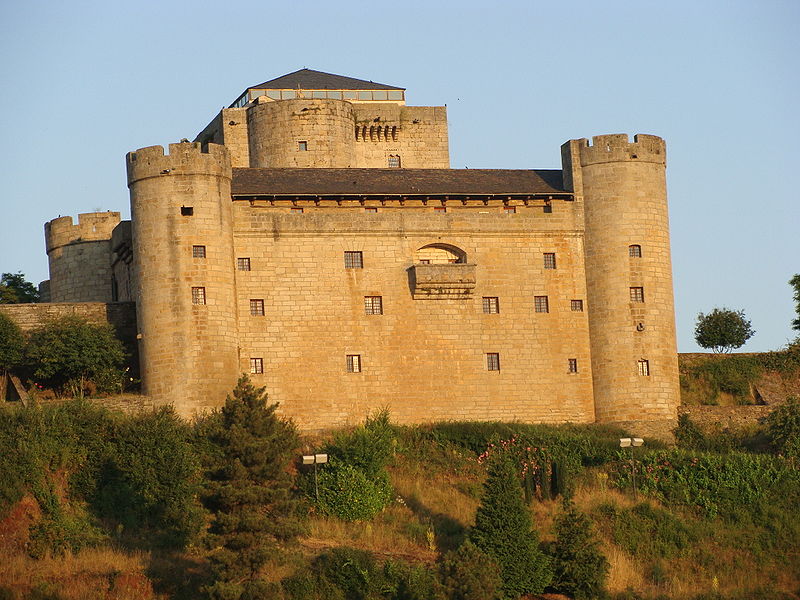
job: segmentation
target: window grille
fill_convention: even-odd
[[[388,167],[391,168],[400,168],[401,166],[401,160],[399,155],[389,155],[388,158]]]
[[[648,360],[642,359],[638,361],[638,374],[641,376],[650,376],[649,362]]]
[[[543,253],[544,263],[544,269],[556,269],[556,257],[555,253]]]
[[[571,311],[576,312],[583,312],[583,300],[581,299],[574,299],[570,301]]]
[[[578,363],[576,358],[569,358],[568,361],[568,373],[572,374],[578,372]]]
[[[483,312],[487,314],[495,314],[499,313],[499,297],[483,297]]]
[[[487,371],[500,371],[500,364],[499,353],[487,353],[486,356]]]
[[[202,259],[206,258],[206,247],[203,245],[192,245],[192,257],[195,258],[202,258]]]
[[[250,307],[250,312],[251,316],[264,316],[265,312],[264,301],[263,299],[250,299],[249,303]]]
[[[382,296],[364,296],[365,308],[365,314],[370,315],[379,315],[383,314],[382,305]]]
[[[237,269],[240,271],[251,271],[250,257],[244,257],[242,258],[237,258]]]
[[[361,251],[344,251],[344,264],[345,268],[363,268],[363,255]]]
[[[196,305],[206,305],[206,296],[204,287],[191,287],[192,297],[192,303]]]
[[[630,287],[630,301],[635,302],[644,303],[644,296],[643,287]]]
[[[534,301],[535,308],[535,312],[540,313],[549,313],[549,304],[547,296],[535,296]]]
[[[362,371],[361,362],[361,356],[356,354],[352,355],[347,355],[347,372],[354,373],[358,373]]]
[[[250,358],[250,374],[263,374],[263,358]]]
[[[629,255],[630,257],[639,258],[642,256],[642,250],[640,245],[636,244],[629,246]]]

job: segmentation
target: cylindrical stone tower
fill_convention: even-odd
[[[71,216],[60,217],[45,223],[45,237],[49,266],[50,302],[108,302],[112,301],[111,266],[110,256],[112,231],[120,221],[120,212],[110,212],[87,213],[78,215],[78,223],[74,224]]]
[[[170,144],[167,156],[161,146],[143,148],[127,155],[128,183],[131,197],[133,262],[138,321],[140,361],[144,393],[159,403],[173,403],[180,414],[188,416],[197,411],[221,405],[235,384],[239,373],[234,265],[230,159],[227,149],[211,143],[205,153],[197,143]]]
[[[666,150],[664,141],[657,136],[637,135],[631,144],[627,135],[594,136],[591,145],[584,139],[570,142],[572,168],[566,179],[571,178],[576,194],[582,194],[585,207],[585,265],[596,419],[601,422],[652,421],[676,418],[679,390],[665,172]]]
[[[266,102],[260,102],[248,109],[247,114],[248,119],[250,167],[342,168],[348,168],[356,166],[355,151],[355,116],[353,106],[350,102],[332,99],[296,99]]]

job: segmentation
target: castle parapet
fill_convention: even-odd
[[[230,179],[231,175],[231,165],[228,151],[223,145],[209,144],[204,147],[198,142],[181,142],[169,145],[167,155],[162,146],[152,146],[139,149],[126,155],[126,161],[129,186],[136,181],[152,177],[166,177],[180,175],[216,175]]]
[[[647,162],[661,164],[666,164],[666,146],[664,140],[658,136],[643,134],[634,135],[634,141],[630,142],[627,134],[612,134],[592,137],[591,146],[588,140],[584,138],[579,140],[581,166],[610,162]]]
[[[110,212],[84,213],[78,215],[78,223],[74,224],[72,216],[59,217],[44,224],[45,231],[46,249],[49,254],[52,250],[72,243],[110,240],[113,229],[120,221],[120,212]]]

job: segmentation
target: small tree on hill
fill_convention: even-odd
[[[87,380],[104,375],[110,370],[119,370],[124,362],[126,356],[122,344],[115,336],[113,328],[107,324],[92,324],[83,319],[72,315],[51,321],[31,333],[26,353],[26,361],[32,377],[37,381],[62,391],[70,391],[79,396],[83,394]],[[118,376],[121,381],[121,371]]]
[[[695,339],[700,346],[716,353],[727,352],[740,347],[755,333],[751,326],[750,321],[746,319],[743,311],[736,311],[724,308],[715,308],[709,314],[699,313],[697,318],[695,330]]]
[[[553,580],[550,586],[553,590],[579,600],[591,600],[603,597],[606,580],[610,566],[606,558],[600,551],[598,542],[593,533],[591,520],[577,509],[571,501],[564,501],[563,511],[557,518],[554,525],[556,537],[551,554],[553,561]]]
[[[277,404],[268,405],[264,388],[255,388],[246,377],[242,377],[221,410],[213,413],[198,423],[197,436],[207,444],[205,453],[207,485],[204,504],[216,514],[210,529],[210,540],[214,548],[210,557],[215,581],[207,590],[211,598],[228,600],[269,596],[268,586],[260,577],[260,572],[274,552],[277,545],[296,536],[300,529],[296,502],[290,494],[293,479],[288,467],[300,443],[294,424],[275,415]]]
[[[36,287],[31,283],[25,280],[24,276],[21,272],[16,274],[10,273],[3,273],[0,277],[0,304],[33,303],[39,301],[39,293]]]
[[[24,346],[24,338],[17,324],[6,314],[0,312],[0,375],[17,366],[22,362]]]
[[[793,298],[796,304],[795,310],[797,314],[797,318],[792,321],[792,328],[800,333],[800,274],[796,274],[790,279],[789,283],[794,289]]]
[[[469,536],[470,540],[499,564],[503,583],[502,587],[505,598],[516,599],[523,594],[539,593],[549,584],[552,574],[548,557],[542,553],[538,546],[538,536],[532,528],[530,512],[523,499],[523,492],[515,465],[507,455],[500,454],[490,461],[482,499],[476,515],[476,523]]]
[[[449,552],[444,556],[439,568],[439,573],[442,584],[443,590],[449,600],[496,600],[502,585],[499,567],[495,561],[467,539],[457,550]]]

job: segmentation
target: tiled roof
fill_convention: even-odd
[[[563,189],[562,170],[458,169],[377,169],[373,168],[351,169],[309,168],[233,168],[232,196],[283,195],[303,196],[346,195],[491,195],[570,194]]]
[[[404,88],[377,83],[344,76],[326,73],[309,69],[302,69],[251,87],[258,89],[302,89],[306,90],[313,89],[349,90],[404,90]]]

